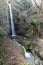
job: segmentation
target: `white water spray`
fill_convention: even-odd
[[[32,53],[28,51],[28,53],[25,48],[25,47],[20,44],[14,39],[13,39],[16,44],[17,44],[24,49],[24,53],[25,59],[26,59],[29,64],[30,62],[30,65],[35,65],[35,58],[32,54]]]
[[[15,37],[16,36],[15,29],[15,28],[13,20],[13,16],[12,11],[11,4],[8,4],[9,8],[10,16],[11,23],[11,27],[12,37]]]
[[[33,65],[35,65],[34,59],[34,55],[33,57],[32,53],[26,51],[26,50],[23,45],[24,53],[25,57],[27,60],[28,61]]]
[[[13,17],[12,13],[11,4],[8,4],[10,13],[11,24],[12,36],[13,37],[15,37],[16,36],[15,31],[14,23],[13,22]],[[24,50],[24,54],[26,59],[29,60],[32,65],[35,65],[34,60],[34,59],[33,55],[29,52],[27,52],[25,48],[23,47],[25,46],[22,46]],[[16,42],[15,38],[14,41]],[[19,45],[21,46],[20,43]],[[17,43],[18,43],[18,42],[17,41]]]

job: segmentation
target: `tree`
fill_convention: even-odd
[[[15,2],[17,5],[15,7],[20,9],[20,11],[26,11],[31,9],[32,4],[29,2],[26,1],[28,0],[22,0],[19,2],[15,1]]]
[[[41,2],[40,7],[37,3],[36,0],[33,0],[35,4],[41,12],[41,14],[42,12],[43,14],[42,9],[43,0],[41,0]]]
[[[39,10],[39,12],[37,13],[39,13],[37,18],[39,22],[39,31],[38,29],[39,33],[39,37],[43,32],[43,23],[42,25],[43,21],[42,18],[43,20],[43,0],[41,0],[39,1],[41,2],[39,6],[37,2],[35,1],[37,0],[33,0],[36,6]]]

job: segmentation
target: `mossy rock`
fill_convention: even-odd
[[[32,46],[29,42],[28,45],[26,42],[25,46],[26,50],[32,52]]]
[[[40,57],[43,61],[43,53]]]
[[[23,65],[32,65],[29,63],[22,63],[24,64],[20,64]]]
[[[22,47],[22,54],[24,57],[24,49]]]
[[[43,53],[39,52],[39,56],[41,59],[42,61],[43,59]]]

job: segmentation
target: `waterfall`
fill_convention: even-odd
[[[27,61],[28,61],[33,65],[35,65],[35,59],[31,52],[27,52],[25,48],[23,47],[25,46],[22,46],[24,50],[24,55]]]
[[[8,4],[9,8],[10,17],[11,23],[11,27],[12,37],[15,37],[16,36],[15,29],[14,23],[13,20],[13,16],[12,11],[11,4]]]
[[[15,37],[16,36],[14,23],[13,22],[13,17],[12,13],[11,4],[8,4],[10,13],[11,24],[12,36],[13,37]],[[27,59],[28,62],[29,60],[32,65],[35,65],[34,61],[34,57],[33,57],[32,53],[25,51],[27,50],[23,47],[25,46],[22,46],[24,50],[24,54],[26,59]],[[19,44],[21,46],[14,38],[13,40]]]
[[[28,51],[28,53],[25,48],[25,47],[20,44],[14,39],[13,40],[14,42],[24,49],[24,56],[27,62],[31,64],[29,65],[35,65],[35,58],[32,54],[32,53]]]

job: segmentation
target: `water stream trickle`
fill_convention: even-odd
[[[11,23],[11,27],[12,37],[15,37],[16,35],[15,30],[15,26],[13,21],[13,17],[11,5],[12,4],[8,4],[9,8],[10,17]]]
[[[32,53],[26,51],[26,49],[24,48],[25,47],[20,44],[14,39],[13,40],[23,47],[24,51],[25,58],[26,58],[28,62],[29,60],[32,65],[35,65],[34,60],[34,55],[33,57]],[[8,4],[10,13],[11,24],[12,36],[13,37],[15,37],[16,36],[14,23],[13,21],[13,17],[12,12],[11,4]]]
[[[31,52],[28,51],[28,53],[24,47],[23,45],[24,50],[24,54],[27,61],[28,61],[33,65],[35,65],[34,57]]]

